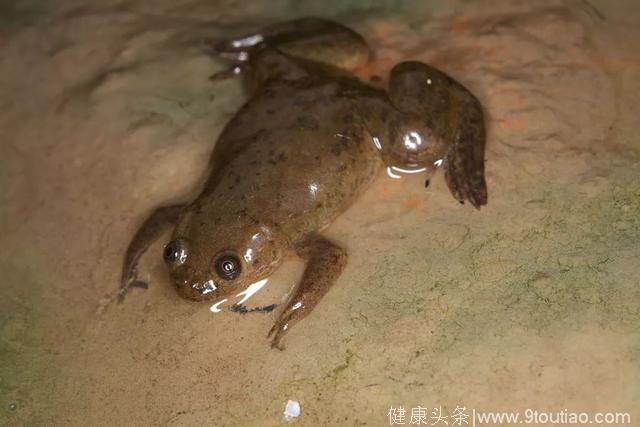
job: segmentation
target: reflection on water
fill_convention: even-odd
[[[250,285],[244,290],[236,295],[236,297],[243,297],[238,301],[233,304],[235,305],[241,305],[251,298],[255,294],[267,283],[269,279],[267,278],[254,283]],[[224,299],[216,302],[210,307],[210,311],[214,313],[218,313],[222,311],[219,306],[228,300]]]

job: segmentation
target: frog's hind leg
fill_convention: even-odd
[[[351,70],[367,62],[370,56],[370,49],[363,37],[346,27],[333,21],[315,18],[304,18],[295,20],[278,23],[267,26],[256,32],[228,40],[209,43],[212,54],[232,61],[234,65],[231,69],[219,75],[226,76],[239,74],[246,63],[260,50],[266,48],[273,48],[292,56],[332,65],[342,69]]]
[[[454,197],[461,202],[467,200],[477,208],[487,203],[487,191],[484,173],[485,130],[482,106],[475,96],[462,85],[440,70],[422,63],[413,61],[397,64],[391,72],[389,91],[391,99],[395,107],[408,114],[418,114],[425,121],[429,130],[442,147],[445,178],[449,188]]]

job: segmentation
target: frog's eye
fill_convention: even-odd
[[[167,263],[172,264],[177,263],[181,264],[185,262],[187,257],[186,245],[182,241],[178,239],[170,242],[166,245],[163,251],[163,257]]]
[[[224,254],[216,259],[215,264],[215,268],[218,275],[222,278],[226,280],[232,280],[236,278],[240,275],[241,269],[241,264],[240,260],[236,255],[230,254]]]

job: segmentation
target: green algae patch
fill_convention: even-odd
[[[56,352],[50,345],[51,340],[49,336],[59,325],[48,316],[42,296],[45,279],[44,275],[38,273],[36,269],[14,263],[9,260],[3,260],[0,264],[0,273],[3,278],[3,297],[0,301],[0,405],[0,414],[5,414],[11,422],[31,424],[43,422],[46,416],[42,411],[42,400],[46,397],[49,382],[56,371],[54,360]]]

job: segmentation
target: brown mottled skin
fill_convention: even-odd
[[[468,200],[477,208],[487,203],[484,175],[484,125],[481,105],[469,91],[444,73],[418,61],[398,64],[391,72],[388,92],[365,84],[348,72],[369,58],[369,48],[360,35],[336,23],[317,19],[303,19],[270,26],[249,36],[215,44],[213,52],[234,62],[233,71],[221,73],[216,78],[242,73],[254,94],[224,129],[211,156],[211,172],[201,194],[190,204],[158,208],[135,236],[125,256],[121,296],[136,283],[136,264],[141,254],[166,227],[174,225],[173,237],[163,253],[178,293],[190,300],[216,300],[238,293],[248,285],[270,275],[281,264],[284,254],[291,249],[308,262],[302,278],[270,332],[273,347],[281,348],[282,336],[298,321],[308,314],[337,280],[347,262],[346,250],[322,236],[321,231],[352,203],[384,166],[432,171],[435,163],[442,163],[449,188],[458,201]]]

